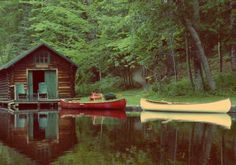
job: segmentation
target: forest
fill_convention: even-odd
[[[217,95],[234,95],[236,91],[236,0],[230,0],[67,0],[12,0],[10,1],[0,1],[0,66],[27,50],[40,43],[46,43],[59,52],[67,56],[79,65],[76,81],[76,94],[85,95],[97,89],[103,92],[133,89],[147,89],[159,94],[174,96],[191,95],[202,93]]]

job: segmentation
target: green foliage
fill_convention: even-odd
[[[89,46],[86,42],[87,42],[87,33],[90,31],[91,27],[84,15],[86,12],[86,5],[80,2],[76,3],[72,1],[71,2],[58,0],[56,1],[44,2],[36,2],[30,3],[34,7],[31,11],[32,17],[29,19],[32,25],[28,28],[33,32],[32,38],[33,37],[38,41],[42,41],[46,42],[51,45],[57,50],[62,53],[67,55],[74,59],[82,57],[77,55],[78,53],[82,54],[86,53]]]
[[[116,133],[123,129],[122,125],[115,126],[107,124],[99,125],[93,125],[92,122],[91,117],[81,117],[75,119],[76,123],[76,127],[77,139],[79,139],[79,143],[73,147],[72,151],[68,154],[64,154],[51,164],[64,164],[79,165],[86,164],[93,165],[97,164],[106,165],[126,165],[130,164],[135,165],[143,165],[145,164],[150,165],[154,164],[151,156],[148,151],[143,150],[142,148],[130,145],[129,144],[125,145],[120,145],[121,140],[127,141],[127,138],[124,136],[118,136],[114,138],[114,133]],[[138,138],[136,143],[142,144],[142,138]],[[135,131],[131,133],[136,137]],[[101,128],[102,131],[98,130]],[[128,129],[132,131],[134,130]]]
[[[181,60],[185,59],[185,27],[183,21],[185,17],[189,18],[198,29],[202,44],[206,51],[207,57],[216,56],[217,52],[218,41],[220,40],[222,44],[222,55],[226,52],[230,43],[230,26],[229,0],[189,1],[185,0],[180,2],[159,0],[155,1],[134,1],[122,0],[66,1],[62,0],[46,1],[32,1],[34,0],[22,1],[13,0],[11,1],[2,1],[0,4],[1,27],[0,28],[0,65],[8,61],[24,50],[29,48],[41,42],[45,42],[60,52],[66,55],[79,64],[79,72],[77,80],[77,92],[81,94],[87,94],[98,88],[103,91],[108,91],[113,89],[109,85],[109,81],[105,79],[102,83],[98,82],[93,84],[94,74],[90,71],[94,68],[98,71],[105,77],[109,75],[116,80],[117,76],[124,80],[123,83],[119,80],[119,86],[134,87],[134,83],[130,83],[133,72],[140,66],[146,70],[144,77],[153,77],[154,85],[154,90],[171,95],[181,95],[192,92],[191,86],[184,80],[168,85],[161,84],[162,90],[156,81],[159,81],[157,76],[162,77],[169,68],[167,65],[168,62],[167,55],[172,54],[177,63]],[[194,21],[195,7],[199,9],[200,21]],[[190,40],[189,47],[193,46]],[[198,7],[195,2],[200,2]],[[233,86],[230,90],[234,90]]]
[[[1,1],[0,4],[0,18],[1,16],[0,22],[1,26],[0,31],[0,65],[1,65],[7,62],[13,58],[17,55],[21,54],[25,49],[29,48],[30,42],[29,32],[27,29],[28,25],[29,27],[29,23],[28,19],[30,10],[30,6],[27,5],[16,0],[12,0],[14,1]]]
[[[85,83],[79,84],[77,85],[76,90],[77,95],[88,95],[92,93],[90,92],[97,91],[104,93],[118,91],[121,86],[122,80],[118,77],[114,77],[108,76],[101,79],[103,80],[99,81],[98,81],[92,84],[83,84]]]
[[[108,76],[104,78],[100,81],[96,83],[100,89],[101,92],[107,92],[116,91],[120,86],[121,88],[121,84],[122,80],[118,77],[112,77]]]
[[[236,92],[236,74],[234,73],[223,73],[225,74],[221,73],[223,74],[218,74],[216,77],[216,81],[217,89],[214,94],[216,95],[223,96],[234,96],[236,94],[235,90]]]
[[[177,96],[192,95],[194,92],[190,83],[188,79],[182,79],[176,82],[172,80],[172,81],[166,84],[162,83],[161,84],[159,83],[154,84],[152,88],[153,88],[154,91],[158,92],[158,94],[165,96]]]
[[[148,154],[141,150],[139,150],[135,147],[130,147],[132,148],[127,148],[126,153],[116,153],[116,154],[113,158],[113,162],[117,162],[119,164],[129,164],[133,165],[136,164],[141,165],[146,164],[151,165],[155,163],[153,162],[152,162],[149,156],[148,155]]]
[[[176,82],[173,80],[160,83],[156,83],[152,85],[152,90],[162,96],[172,97],[173,96],[208,96],[212,95],[221,96],[227,97],[236,95],[235,94],[236,88],[236,74],[232,72],[228,73],[217,74],[215,77],[216,84],[217,86],[217,90],[215,91],[204,91],[200,92],[198,91],[194,91],[189,80],[185,78],[181,79]]]

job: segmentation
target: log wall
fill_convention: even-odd
[[[0,93],[1,97],[10,97],[11,95],[10,89],[6,89],[9,91],[6,91],[5,87],[13,85],[17,83],[24,83],[27,87],[27,70],[57,70],[57,79],[58,85],[57,83],[58,97],[61,98],[71,98],[75,96],[75,76],[77,68],[72,64],[63,58],[64,57],[59,56],[54,52],[50,50],[47,47],[43,46],[36,50],[19,61],[9,68],[6,70],[9,72],[8,77],[4,79],[4,77],[0,76],[0,82],[4,81],[0,85]],[[46,50],[50,52],[50,64],[42,67],[42,66],[39,67],[35,62],[35,56],[38,51],[44,51],[42,50]],[[2,75],[1,72],[0,75]]]
[[[10,89],[9,80],[9,74],[5,71],[1,73],[0,76],[0,100],[8,100],[9,98],[9,89],[10,91],[9,87]]]

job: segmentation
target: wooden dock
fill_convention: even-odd
[[[23,101],[7,100],[1,101],[0,99],[0,106],[1,108],[5,108],[10,109],[15,111],[24,110],[31,110],[48,109],[58,109],[58,104],[60,100],[61,99],[49,99],[45,100],[41,100],[27,101],[28,100]]]

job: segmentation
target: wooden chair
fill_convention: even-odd
[[[15,85],[16,91],[16,100],[19,100],[23,99],[24,100],[25,99],[26,101],[27,97],[27,91],[25,89],[24,84],[20,83],[16,83]]]
[[[45,99],[48,99],[48,95],[47,84],[45,82],[41,82],[40,84],[39,82],[38,96],[38,100],[43,99],[41,98]]]

